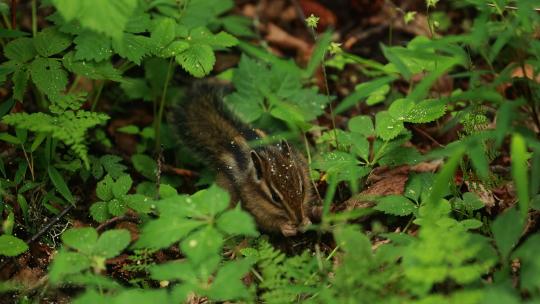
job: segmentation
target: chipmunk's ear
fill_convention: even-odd
[[[280,146],[284,153],[285,152],[289,157],[291,154],[291,148],[287,141],[285,140],[281,140],[280,145]]]
[[[256,177],[260,181],[263,177],[262,161],[259,155],[253,150],[250,151],[250,156],[255,169]]]

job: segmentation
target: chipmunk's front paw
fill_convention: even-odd
[[[282,233],[285,237],[289,237],[294,236],[297,234],[298,230],[297,226],[289,222],[286,222],[280,226],[280,229]]]

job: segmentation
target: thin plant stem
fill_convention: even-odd
[[[169,85],[170,80],[174,65],[173,66],[174,60],[172,56],[169,61],[166,78],[161,97],[159,107],[157,118],[155,120],[155,143],[156,143],[155,147],[155,151],[158,152],[160,148],[161,143],[160,142],[161,137],[160,134],[161,124],[163,116],[164,107],[166,99],[167,92]]]
[[[36,0],[32,0],[31,4],[32,16],[32,32],[34,37],[36,36],[37,32],[37,7]]]
[[[93,100],[92,103],[91,111],[94,111],[96,108],[100,98],[105,82],[106,81],[101,81],[99,84]]]

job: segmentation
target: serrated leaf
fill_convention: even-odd
[[[131,159],[136,170],[140,173],[145,177],[151,180],[155,180],[156,176],[155,176],[157,168],[157,166],[155,160],[154,160],[148,156],[143,154],[135,154],[137,155],[133,155]]]
[[[41,91],[50,96],[58,96],[65,88],[68,82],[67,73],[63,70],[59,61],[55,59],[38,57],[30,64],[30,71],[32,80]]]
[[[127,230],[123,229],[116,229],[114,230],[108,230],[101,234],[95,245],[93,249],[93,254],[106,258],[111,258],[116,256],[120,254],[129,244],[131,240],[131,235]]]
[[[107,201],[111,200],[114,196],[112,190],[114,186],[114,182],[110,175],[106,175],[104,179],[97,183],[96,191],[96,195],[103,201]]]
[[[135,35],[126,33],[120,41],[113,41],[113,46],[115,50],[120,56],[140,65],[142,58],[150,52],[150,47],[152,44],[151,38],[139,35]]]
[[[160,57],[166,58],[178,55],[190,47],[190,44],[185,41],[179,40],[175,41],[174,41],[166,47],[160,50],[157,55]]]
[[[173,217],[162,217],[158,219],[151,221],[144,226],[139,236],[138,241],[134,244],[134,248],[153,248],[157,249],[162,248],[166,248],[187,236],[190,232],[205,224],[202,222],[183,218]]]
[[[216,34],[211,33],[207,28],[203,27],[199,27],[192,30],[188,39],[192,44],[203,44],[208,45],[214,48],[225,47],[230,47],[238,44],[238,40],[233,36],[223,31]]]
[[[11,41],[5,45],[4,50],[4,56],[9,59],[20,62],[24,62],[28,61],[33,58],[37,55],[37,53],[34,47],[33,40],[32,38],[28,38],[22,37],[24,38],[19,38]]]
[[[255,222],[251,216],[247,213],[239,208],[234,208],[236,209],[229,210],[223,213],[218,219],[216,224],[219,229],[224,232],[230,235],[236,235],[257,236],[258,232],[256,228]]]
[[[252,29],[253,21],[249,18],[244,16],[232,15],[231,16],[227,16],[220,18],[222,23],[225,30],[236,36],[240,36],[249,38],[256,37],[255,33]]]
[[[49,27],[37,33],[33,40],[34,46],[36,50],[41,56],[45,57],[49,57],[59,53],[66,49],[71,45],[72,41],[71,37],[68,35],[59,31],[54,27]]]
[[[118,178],[127,168],[125,165],[121,164],[122,158],[118,156],[114,155],[105,155],[100,158],[100,161],[103,167],[108,174],[113,178]]]
[[[115,69],[110,62],[106,61],[97,62],[91,61],[78,61],[74,60],[74,55],[71,51],[63,57],[63,65],[70,71],[79,75],[92,79],[107,79],[115,81],[120,81],[122,80],[120,71]]]
[[[49,166],[48,169],[48,174],[50,179],[58,192],[69,202],[73,204],[75,200],[69,189],[62,176],[53,166]]]
[[[87,254],[91,254],[94,247],[96,243],[98,238],[98,234],[94,228],[90,227],[84,227],[82,228],[73,228],[68,230],[63,233],[61,237],[63,242],[70,247],[75,249],[83,253]]]
[[[127,210],[127,206],[126,202],[122,199],[120,199],[114,198],[108,202],[108,212],[114,216],[120,216],[124,214]]]
[[[0,255],[9,256],[16,256],[28,250],[28,245],[22,240],[18,238],[11,235],[10,235],[5,234],[0,236]]]
[[[359,115],[361,116],[356,116],[352,118],[348,121],[348,127],[351,132],[359,133],[360,134],[366,136],[370,136],[375,134],[373,124],[371,117],[367,116],[363,116]]]
[[[75,60],[93,60],[99,62],[107,59],[111,57],[113,53],[111,46],[111,38],[103,34],[88,30],[85,30],[78,35],[74,40],[76,45],[75,47],[76,51],[74,57]]]
[[[214,53],[212,49],[209,45],[203,44],[196,44],[191,46],[180,54],[175,57],[177,63],[181,65],[183,69],[195,77],[200,78],[210,73],[212,70],[216,60]]]
[[[120,198],[124,195],[128,193],[128,192],[131,188],[133,182],[130,176],[131,175],[126,174],[121,176],[116,180],[116,181],[112,189],[113,194],[116,198]]]
[[[95,202],[90,208],[90,214],[95,221],[100,222],[100,223],[105,221],[111,217],[111,215],[108,210],[108,204],[105,202]]]
[[[399,195],[392,195],[386,196],[381,198],[377,200],[378,202],[374,209],[384,212],[384,213],[399,216],[405,216],[414,213],[417,209],[416,205],[407,198],[403,196]]]
[[[375,119],[376,125],[375,129],[377,136],[386,141],[392,140],[398,136],[401,132],[405,130],[403,123],[397,119],[393,117],[386,111],[382,111],[377,113]]]
[[[191,196],[191,199],[194,203],[196,210],[205,215],[215,217],[219,213],[223,211],[228,207],[229,203],[229,196],[228,192],[214,184],[210,187],[197,192]]]
[[[157,21],[157,24],[151,34],[152,43],[155,47],[157,51],[161,50],[171,43],[174,39],[176,35],[175,29],[176,27],[176,23],[173,19],[169,18],[162,18]]]
[[[390,90],[390,86],[388,84],[384,84],[386,85],[383,85],[371,94],[370,94],[366,100],[366,104],[370,106],[377,104],[384,101],[386,98],[386,96]]]
[[[120,39],[129,19],[133,13],[138,4],[138,0],[117,0],[113,1],[105,0],[79,0],[75,1],[69,0],[51,0],[53,4],[66,21],[77,20],[83,28],[88,28],[107,35],[116,39]]]
[[[424,100],[415,104],[413,108],[409,111],[407,113],[404,118],[404,121],[408,122],[417,123],[425,123],[433,121],[441,117],[445,114],[446,110],[446,106],[444,102],[439,100]]]

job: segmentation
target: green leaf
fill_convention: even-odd
[[[83,28],[91,29],[109,36],[116,39],[121,39],[122,34],[126,27],[128,21],[138,4],[138,0],[117,0],[113,1],[105,0],[79,0],[75,1],[69,0],[51,0],[52,3],[64,18],[68,22],[72,20],[77,20]]]
[[[228,192],[214,184],[210,187],[206,189],[199,191],[191,196],[192,201],[193,200],[196,210],[203,214],[208,216],[215,217],[219,213],[225,210],[229,205],[229,200],[230,198]]]
[[[22,101],[25,92],[27,87],[27,84],[30,74],[27,68],[25,67],[23,68],[17,69],[13,75],[13,79],[12,80],[14,85],[13,90],[13,97],[15,100]]]
[[[19,38],[12,41],[6,44],[4,48],[4,56],[9,59],[20,62],[26,62],[30,60],[36,56],[36,51],[34,47],[33,40],[32,38],[28,38],[22,37],[24,38]]]
[[[214,48],[219,48],[230,47],[238,44],[238,40],[233,36],[227,33],[222,31],[217,34],[212,34],[207,28],[203,27],[194,28],[190,33],[188,40],[191,44],[205,44],[210,46]]]
[[[111,47],[111,38],[103,34],[88,30],[84,30],[74,39],[76,51],[74,57],[75,60],[93,60],[99,62],[110,58],[113,54]]]
[[[169,18],[162,18],[158,20],[157,24],[151,34],[152,43],[155,47],[157,51],[164,48],[171,43],[174,39],[176,35],[175,29],[176,27],[176,23],[173,19]]]
[[[246,286],[242,281],[242,279],[250,269],[253,264],[252,260],[246,259],[229,262],[219,269],[209,291],[209,298],[213,300],[220,301],[244,299],[248,299],[249,292]]]
[[[392,140],[398,136],[401,132],[405,130],[403,123],[397,119],[393,117],[386,111],[382,111],[377,113],[375,119],[376,125],[375,129],[377,136],[386,141]]]
[[[107,79],[115,81],[122,81],[121,72],[113,67],[111,63],[107,61],[102,61],[98,63],[91,61],[78,61],[74,60],[74,56],[73,51],[65,55],[62,60],[64,66],[70,71],[79,75],[92,79]]]
[[[38,32],[34,39],[33,43],[36,50],[41,56],[45,57],[49,57],[53,55],[57,54],[65,50],[71,45],[72,41],[71,37],[68,35],[59,31],[54,27],[49,27],[39,32]]]
[[[93,254],[106,258],[111,258],[116,256],[120,254],[129,244],[131,240],[131,235],[127,230],[123,229],[117,229],[113,230],[108,230],[101,234],[94,247]]]
[[[413,213],[417,210],[417,206],[413,203],[407,198],[403,196],[399,195],[392,195],[386,196],[381,198],[377,200],[378,202],[374,209],[384,212],[384,213],[399,216],[404,216],[409,215]]]
[[[468,154],[470,158],[475,171],[481,179],[486,180],[489,176],[489,161],[486,154],[486,150],[483,141],[475,141],[470,145],[468,145]]]
[[[385,77],[378,78],[368,82],[365,82],[356,86],[354,92],[348,96],[336,107],[335,112],[337,114],[341,113],[358,103],[360,100],[378,92],[382,86],[386,85],[397,78],[393,76],[387,76]]]
[[[408,122],[417,123],[425,123],[433,121],[441,117],[445,114],[446,110],[446,106],[444,102],[440,100],[429,100],[424,100],[417,103],[406,113],[404,117],[404,121]]]
[[[100,223],[105,221],[111,217],[110,213],[108,211],[108,204],[105,202],[95,202],[90,208],[90,214],[95,221],[100,222]]]
[[[89,258],[83,255],[78,253],[61,250],[54,256],[54,260],[51,264],[49,272],[49,276],[51,283],[56,284],[60,283],[63,278],[67,275],[74,274],[78,273],[90,267],[91,266],[91,262]]]
[[[114,216],[120,216],[124,214],[127,210],[127,204],[123,199],[119,199],[115,198],[108,202],[108,212]]]
[[[359,116],[352,117],[348,122],[348,127],[351,132],[353,132],[358,133],[367,137],[375,134],[373,123],[371,117],[367,116],[363,116],[359,115]]]
[[[48,174],[50,179],[58,192],[69,202],[73,204],[75,202],[74,198],[69,189],[62,176],[53,166],[49,166],[48,169]]]
[[[142,154],[134,154],[131,159],[136,170],[143,175],[143,176],[152,181],[156,179],[156,172],[157,168],[156,163],[153,159],[146,155]]]
[[[524,226],[524,222],[519,213],[515,208],[511,208],[497,217],[491,226],[496,244],[502,257],[505,262],[508,258],[510,253],[515,246],[518,242],[523,232]]]
[[[458,166],[465,151],[464,146],[458,146],[454,153],[448,160],[439,173],[436,175],[431,193],[427,202],[430,207],[436,207],[440,202],[443,197],[448,191],[450,183],[454,183],[454,174]]]
[[[5,234],[0,236],[0,255],[11,256],[16,256],[28,250],[28,245],[22,240],[18,238],[11,235],[7,235]]]
[[[107,201],[111,200],[114,196],[112,191],[115,183],[114,182],[110,175],[106,175],[104,179],[97,183],[96,192],[97,197],[103,201]]]
[[[331,41],[332,41],[332,34],[330,31],[326,31],[324,34],[317,39],[317,44],[316,44],[305,70],[305,74],[306,78],[311,77],[314,73],[317,67],[318,67],[324,62],[324,58]]]
[[[85,254],[91,254],[96,243],[98,239],[98,234],[94,228],[90,227],[85,227],[81,228],[73,228],[68,230],[63,233],[61,237],[63,242],[67,245]]]
[[[209,45],[203,44],[195,44],[175,57],[177,63],[181,65],[183,69],[195,77],[200,78],[208,74],[212,71],[216,59],[212,49]]]
[[[538,253],[540,250],[540,234],[536,233],[537,234],[530,235],[515,252],[512,257],[512,259],[520,258],[520,284],[521,289],[532,292],[533,290],[537,291],[540,286],[540,264],[538,261]]]
[[[189,281],[196,277],[196,274],[191,264],[186,261],[174,261],[156,265],[150,265],[150,277],[155,280],[176,280],[180,279],[185,281]]]
[[[68,82],[67,73],[63,70],[59,61],[55,59],[38,57],[31,63],[30,68],[31,76],[33,81],[39,89],[47,95],[52,96],[58,96],[62,90],[64,90]]]
[[[153,248],[157,249],[162,248],[166,248],[187,236],[190,232],[204,224],[203,222],[175,217],[161,217],[161,218],[151,221],[144,226],[138,240],[134,245],[134,248]]]
[[[225,30],[236,36],[240,37],[244,37],[251,38],[256,36],[254,32],[251,27],[252,27],[253,21],[249,18],[243,16],[233,15],[221,17],[221,21]]]
[[[208,226],[200,230],[196,231],[191,234],[181,242],[180,247],[182,251],[188,258],[192,262],[197,265],[209,257],[209,256],[218,255],[223,245],[223,238],[222,234],[215,229],[209,226]]]
[[[142,58],[150,52],[150,47],[152,44],[151,38],[139,35],[135,35],[127,33],[123,35],[123,36],[121,41],[113,41],[113,46],[115,50],[120,56],[140,65]]]
[[[412,77],[412,73],[408,67],[404,62],[401,57],[399,53],[395,52],[400,48],[396,47],[391,47],[389,48],[383,45],[381,45],[382,50],[385,57],[396,67],[399,72],[404,78],[408,80]]]
[[[251,216],[246,212],[242,210],[237,207],[237,208],[227,211],[221,215],[218,219],[216,224],[219,229],[224,232],[230,235],[236,235],[257,236],[258,232],[256,228],[255,222]]]
[[[517,192],[519,207],[523,219],[527,218],[529,206],[528,171],[527,173],[528,163],[527,161],[529,156],[524,138],[519,134],[515,133],[512,138],[510,150],[512,167],[512,176],[514,180]]]
[[[116,181],[112,189],[113,195],[117,198],[122,198],[131,189],[133,181],[132,180],[130,176],[131,175],[126,174],[121,176],[116,180]]]

